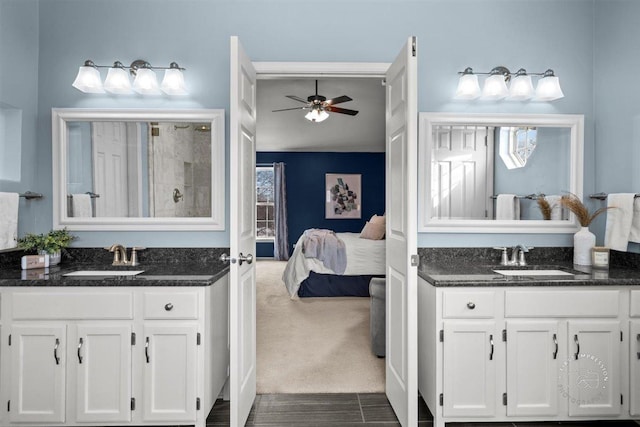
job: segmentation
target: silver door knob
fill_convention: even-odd
[[[239,266],[240,264],[241,266],[243,262],[247,262],[247,264],[251,264],[253,261],[253,255],[249,254],[246,255],[246,256],[241,253],[240,252],[238,259]]]
[[[223,253],[219,258],[219,260],[225,263],[229,262],[231,263],[235,263],[236,261],[236,259],[231,257],[225,253]]]

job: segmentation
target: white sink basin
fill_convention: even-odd
[[[573,274],[560,270],[537,270],[533,269],[529,270],[525,269],[520,269],[518,270],[492,270],[496,273],[507,276],[573,276]]]
[[[144,272],[143,270],[135,270],[137,271],[129,270],[124,270],[120,271],[112,270],[81,270],[73,272],[64,274],[64,276],[132,276],[137,275]]]

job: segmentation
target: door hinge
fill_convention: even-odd
[[[486,134],[484,138],[484,144],[486,148],[488,145],[488,137]]]
[[[135,410],[135,398],[131,398],[130,404],[130,408],[132,411]]]
[[[132,332],[131,335],[131,346],[136,345],[136,336],[135,332]]]
[[[507,405],[507,393],[503,393],[502,399],[504,407],[505,406]]]
[[[620,398],[620,404],[623,405],[623,396],[621,393]]]
[[[505,342],[507,341],[507,333],[506,329],[503,329],[502,332],[502,341]]]
[[[623,342],[623,332],[621,329],[620,334],[620,341]]]
[[[201,346],[201,335],[198,331],[197,335],[197,339],[196,339],[198,347],[200,344]]]
[[[11,340],[12,335],[10,334],[9,333],[8,340],[8,345],[11,346],[12,338]]]
[[[198,398],[200,397],[196,398],[196,410],[200,410],[200,398]]]
[[[485,218],[488,218],[488,210],[485,210],[484,213]]]
[[[440,330],[439,335],[439,340],[440,342],[444,342],[444,330]]]
[[[153,127],[152,126],[151,131],[152,136],[158,136],[160,135],[160,131],[159,128],[155,127]]]
[[[415,57],[417,56],[417,41],[416,36],[412,36],[412,56]]]
[[[439,405],[442,406],[443,406],[443,394],[442,392],[439,396]]]
[[[7,405],[7,412],[10,412],[10,400],[8,400]]]
[[[419,256],[416,254],[412,254],[410,258],[411,262],[411,266],[413,267],[417,267],[419,264]]]

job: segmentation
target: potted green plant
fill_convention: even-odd
[[[28,233],[23,237],[18,240],[18,247],[26,251],[35,252],[49,255],[49,261],[50,265],[55,265],[59,263],[61,259],[61,250],[69,246],[70,244],[76,237],[70,234],[66,228],[62,229],[52,230],[47,233],[36,234],[32,233]]]

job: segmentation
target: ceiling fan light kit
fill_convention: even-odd
[[[306,106],[273,110],[273,112],[278,112],[294,110],[310,110],[305,116],[306,119],[312,122],[317,123],[324,121],[329,117],[329,113],[337,113],[355,116],[359,111],[333,106],[337,104],[353,100],[348,96],[344,95],[327,100],[326,97],[318,94],[318,80],[315,80],[315,86],[316,90],[314,95],[308,96],[306,101],[298,96],[292,95],[286,95],[287,98],[306,104]]]

